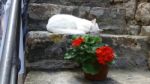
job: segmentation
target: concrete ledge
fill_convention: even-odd
[[[121,70],[110,70],[108,74],[108,78],[106,80],[100,81],[90,81],[85,79],[84,76],[83,72],[79,71],[59,71],[47,72],[37,71],[33,71],[29,72],[29,73],[26,78],[25,84],[150,84],[150,76],[149,78],[150,72],[148,71],[137,71],[133,70],[135,71]]]

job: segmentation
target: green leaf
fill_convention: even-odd
[[[93,65],[94,64],[90,64],[84,63],[86,64],[83,64],[82,68],[85,73],[88,73],[94,75],[94,74],[98,73],[99,69],[100,68]]]
[[[100,43],[95,46],[99,47],[104,46],[107,44],[103,43]]]
[[[100,37],[96,37],[95,40],[97,42],[102,42],[102,38]]]
[[[95,52],[98,47],[92,47],[92,51]]]
[[[84,38],[85,42],[88,42],[89,38],[88,35],[83,35],[85,36],[81,36]]]
[[[71,59],[75,57],[75,55],[67,53],[66,53],[64,57],[64,59]]]
[[[94,43],[101,42],[101,38],[96,36],[92,38],[92,42],[90,43]]]
[[[78,38],[77,37],[77,35],[72,35],[72,39]]]

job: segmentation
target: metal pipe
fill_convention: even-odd
[[[17,74],[18,75],[17,71],[18,73],[17,66],[17,58],[16,60],[17,53],[16,55],[16,50],[14,50],[14,52],[12,62],[11,74],[10,79],[10,84],[17,84],[17,80],[18,79],[17,76],[18,78]]]
[[[13,53],[12,62],[11,74],[9,75],[11,75],[10,78],[10,84],[17,84],[18,80],[18,72],[20,68],[19,65],[20,67],[19,56],[18,58],[19,52],[18,53],[19,49],[19,36],[20,32],[19,34],[19,28],[17,32],[17,36],[16,39],[17,37],[15,44],[14,43],[15,48]],[[19,27],[19,24],[18,25]]]
[[[10,11],[9,18],[6,31],[6,35],[4,39],[4,44],[3,46],[2,44],[3,48],[1,55],[0,68],[0,84],[9,84],[10,82],[10,76],[12,64],[11,65],[12,61],[13,53],[13,49],[16,49],[13,47],[15,47],[14,45],[16,41],[17,24],[18,20],[18,10],[19,12],[18,8],[20,3],[19,4],[19,0],[12,0]]]
[[[13,64],[15,65],[12,65],[11,73],[10,80],[10,84],[17,84],[17,83],[18,79],[17,81],[18,77],[18,73],[16,72],[18,72],[17,67],[17,65]]]
[[[20,25],[21,27],[20,23],[21,19],[20,20],[21,14],[21,3],[20,2],[21,0],[17,2],[19,2],[18,6],[19,4],[18,9],[18,18],[17,21],[18,19],[17,24],[16,28],[17,26],[16,35],[16,39],[14,40],[16,40],[14,44],[15,45],[13,54],[12,63],[11,73],[10,80],[10,84],[19,84],[17,83],[18,81],[18,72],[20,67],[19,56],[19,49],[20,35]]]

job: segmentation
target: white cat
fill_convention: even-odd
[[[85,34],[91,32],[97,32],[101,31],[99,28],[97,22],[96,24],[96,19],[95,19],[91,21],[84,19],[79,18],[71,15],[63,14],[59,14],[52,16],[48,21],[48,23],[46,27],[48,31],[49,31],[53,33],[64,34]]]

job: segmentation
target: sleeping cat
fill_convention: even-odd
[[[99,28],[97,22],[96,24],[96,19],[95,19],[91,21],[84,19],[79,18],[71,15],[63,14],[59,14],[52,16],[48,21],[48,25],[47,23],[46,27],[49,32],[61,34],[84,34],[92,32],[97,32],[101,31]]]

